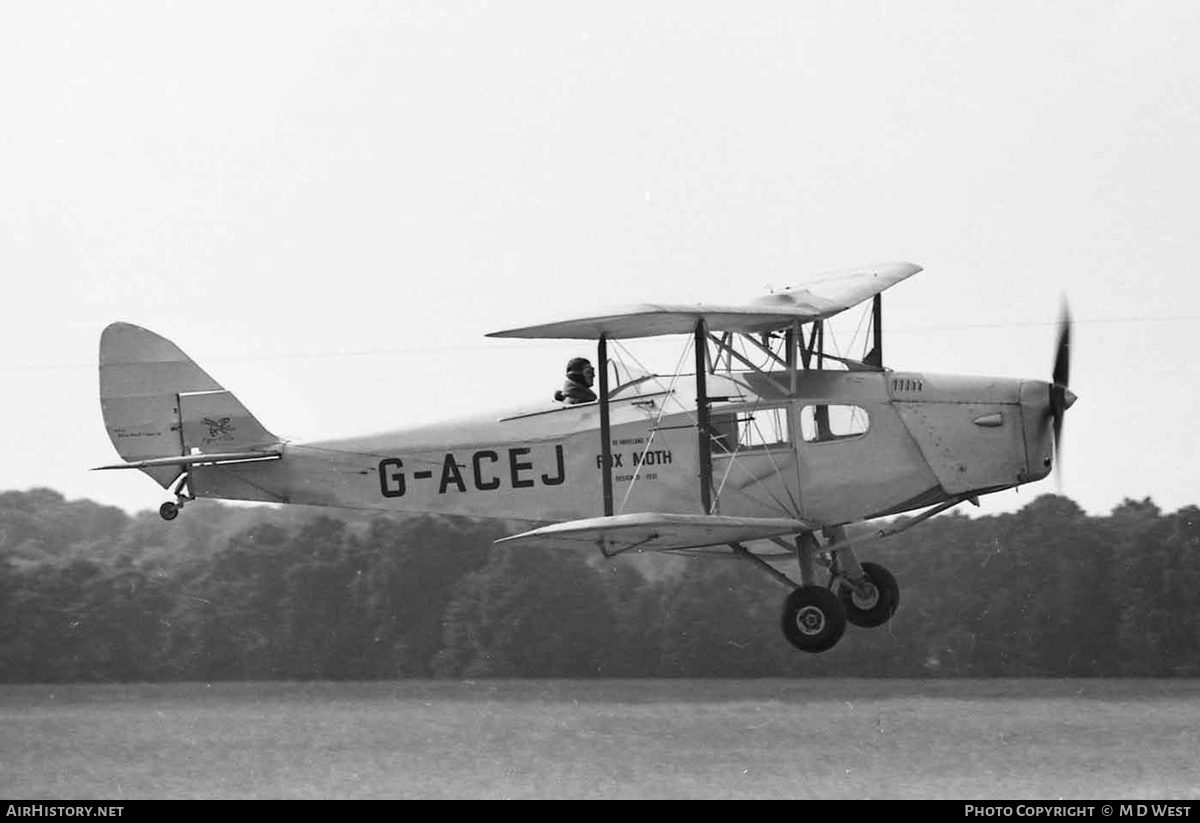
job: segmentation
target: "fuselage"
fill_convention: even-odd
[[[713,510],[734,516],[797,517],[816,524],[833,525],[924,507],[952,498],[1000,490],[1046,477],[1052,454],[1048,383],[1037,381],[898,372],[813,370],[764,374],[755,372],[708,375]],[[537,522],[579,519],[603,514],[603,472],[599,404],[545,407],[500,417],[490,416],[343,440],[286,444],[281,460],[194,467],[191,488],[199,496],[401,512],[430,512]],[[690,378],[669,386],[664,378],[614,390],[610,401],[613,513],[654,512],[699,513],[702,458],[697,433],[696,395]]]

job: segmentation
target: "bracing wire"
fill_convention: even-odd
[[[666,412],[668,399],[673,398],[675,386],[679,379],[683,363],[692,349],[692,341],[689,337],[688,343],[684,347],[673,373],[672,379],[666,389],[668,396],[661,405],[653,426],[651,427],[640,457],[635,468],[634,473],[626,489],[618,511],[623,512],[628,502],[631,493],[639,477],[641,468],[655,438],[663,416]],[[618,342],[618,348],[625,349]],[[639,367],[644,368],[639,362]]]

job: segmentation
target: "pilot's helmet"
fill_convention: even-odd
[[[585,358],[577,357],[570,360],[567,365],[566,372],[568,375],[577,374],[582,374],[584,370],[591,367],[590,361]]]

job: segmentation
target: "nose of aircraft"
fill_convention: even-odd
[[[1062,422],[1063,412],[1076,402],[1078,396],[1067,387],[1042,380],[1027,380],[1022,382],[1021,395],[1026,455],[1028,471],[1021,482],[1029,482],[1043,478],[1050,474],[1052,466],[1057,467],[1061,456]]]

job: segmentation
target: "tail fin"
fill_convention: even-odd
[[[166,489],[183,472],[185,460],[176,465],[162,458],[185,457],[192,454],[250,452],[279,447],[280,439],[265,429],[234,395],[224,389],[172,342],[140,326],[114,322],[102,332],[99,359],[100,399],[105,427],[116,450],[126,462],[157,460],[170,464],[139,467]]]

